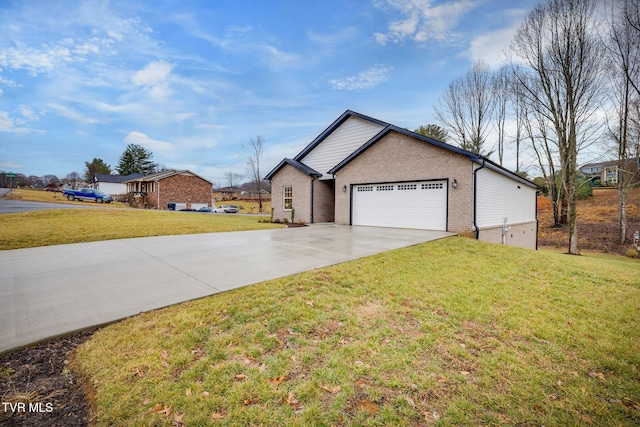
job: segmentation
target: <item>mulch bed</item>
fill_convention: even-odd
[[[75,427],[88,426],[90,418],[89,406],[82,388],[69,366],[73,350],[91,336],[92,332],[86,331],[68,336],[50,340],[8,353],[0,356],[0,395],[2,403],[0,410],[0,426]]]

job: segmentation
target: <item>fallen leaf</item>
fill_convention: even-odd
[[[442,374],[441,373],[438,379],[438,382],[441,383],[447,382],[446,381],[446,377]]]
[[[151,399],[147,398],[145,399],[144,400],[142,404],[145,406],[148,405],[152,402]]]
[[[285,378],[285,375],[274,378],[271,378],[270,381],[274,384],[276,389],[277,389],[282,382]]]
[[[364,400],[359,402],[357,406],[358,410],[364,411],[369,413],[373,415],[377,414],[379,410],[379,406],[375,403],[369,400]]]
[[[364,363],[360,361],[355,361],[354,364],[359,367],[363,365]]]
[[[314,305],[313,301],[312,300],[308,300],[307,302],[306,300],[306,305],[310,306],[311,307],[315,306]]]
[[[202,322],[201,320],[196,326],[196,328],[199,328],[203,326],[204,324],[203,320]]]
[[[185,393],[186,397],[190,397],[192,396],[192,392],[190,388],[187,388],[185,391]]]
[[[605,380],[605,378],[604,374],[596,372],[590,372],[587,374],[593,378],[596,378],[601,380]]]
[[[173,425],[176,427],[183,427],[184,425],[182,420],[183,420],[185,414],[183,413],[181,414],[177,412],[175,412],[174,415],[174,421]]]
[[[341,389],[341,387],[339,386],[332,387],[324,386],[320,385],[319,388],[328,392],[332,394],[334,394],[338,393]]]
[[[238,374],[234,376],[235,379],[243,381],[248,379],[248,377],[246,375],[242,374]]]
[[[584,414],[582,415],[581,416],[581,420],[586,424],[592,424],[592,420],[591,419],[588,415]]]
[[[160,354],[160,356],[164,359],[166,359],[167,358],[169,354],[166,350],[162,350]]]
[[[628,398],[624,397],[622,400],[622,404],[626,407],[637,412],[640,412],[640,404]]]
[[[172,406],[166,406],[160,411],[158,411],[158,413],[164,415],[168,417],[171,414],[172,410]]]
[[[217,412],[215,412],[211,414],[211,419],[214,420],[221,419],[225,417],[225,414]]]
[[[461,371],[460,370],[460,374],[464,376],[466,376],[470,375],[470,372],[468,371],[463,371],[465,370]]]
[[[209,397],[210,393],[209,395],[209,392],[205,391],[202,392],[202,397],[206,398]]]
[[[243,405],[247,406],[252,404],[252,400],[250,399],[244,399],[243,401]]]
[[[295,355],[291,355],[290,358],[291,361],[296,362],[297,360],[296,356]]]

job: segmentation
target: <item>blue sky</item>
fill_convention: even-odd
[[[99,157],[114,168],[128,143],[137,143],[152,151],[156,162],[171,169],[188,169],[224,186],[224,172],[247,173],[241,147],[260,134],[265,141],[262,165],[265,174],[284,157],[292,157],[348,108],[409,129],[436,122],[433,105],[451,80],[465,72],[473,61],[481,58],[494,67],[521,21],[538,2],[531,0],[383,0],[235,1],[129,0],[96,1],[3,0],[0,5],[0,169],[31,175],[84,173],[84,162]],[[505,166],[515,168],[512,155],[507,155]]]

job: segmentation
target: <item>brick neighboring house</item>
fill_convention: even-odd
[[[175,210],[187,209],[195,209],[212,206],[212,183],[194,173],[187,170],[178,171],[174,170],[169,170],[129,180],[125,182],[128,191],[134,198],[129,202],[138,207],[167,210],[172,204]]]
[[[242,192],[242,188],[236,187],[224,187],[213,190],[213,196],[216,201],[220,201],[235,200],[239,198]]]
[[[265,177],[272,182],[272,202],[274,219],[289,220],[295,215],[295,220],[307,222],[332,222],[343,225],[373,226],[438,230],[454,232],[475,237],[480,240],[535,249],[537,244],[536,185],[529,181],[479,155],[361,114],[348,110],[293,158],[285,158]]]

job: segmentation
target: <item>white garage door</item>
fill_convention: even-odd
[[[447,186],[446,181],[419,181],[415,182],[356,185],[353,189],[353,207],[352,224],[357,225],[438,230],[446,231],[447,223]]]

